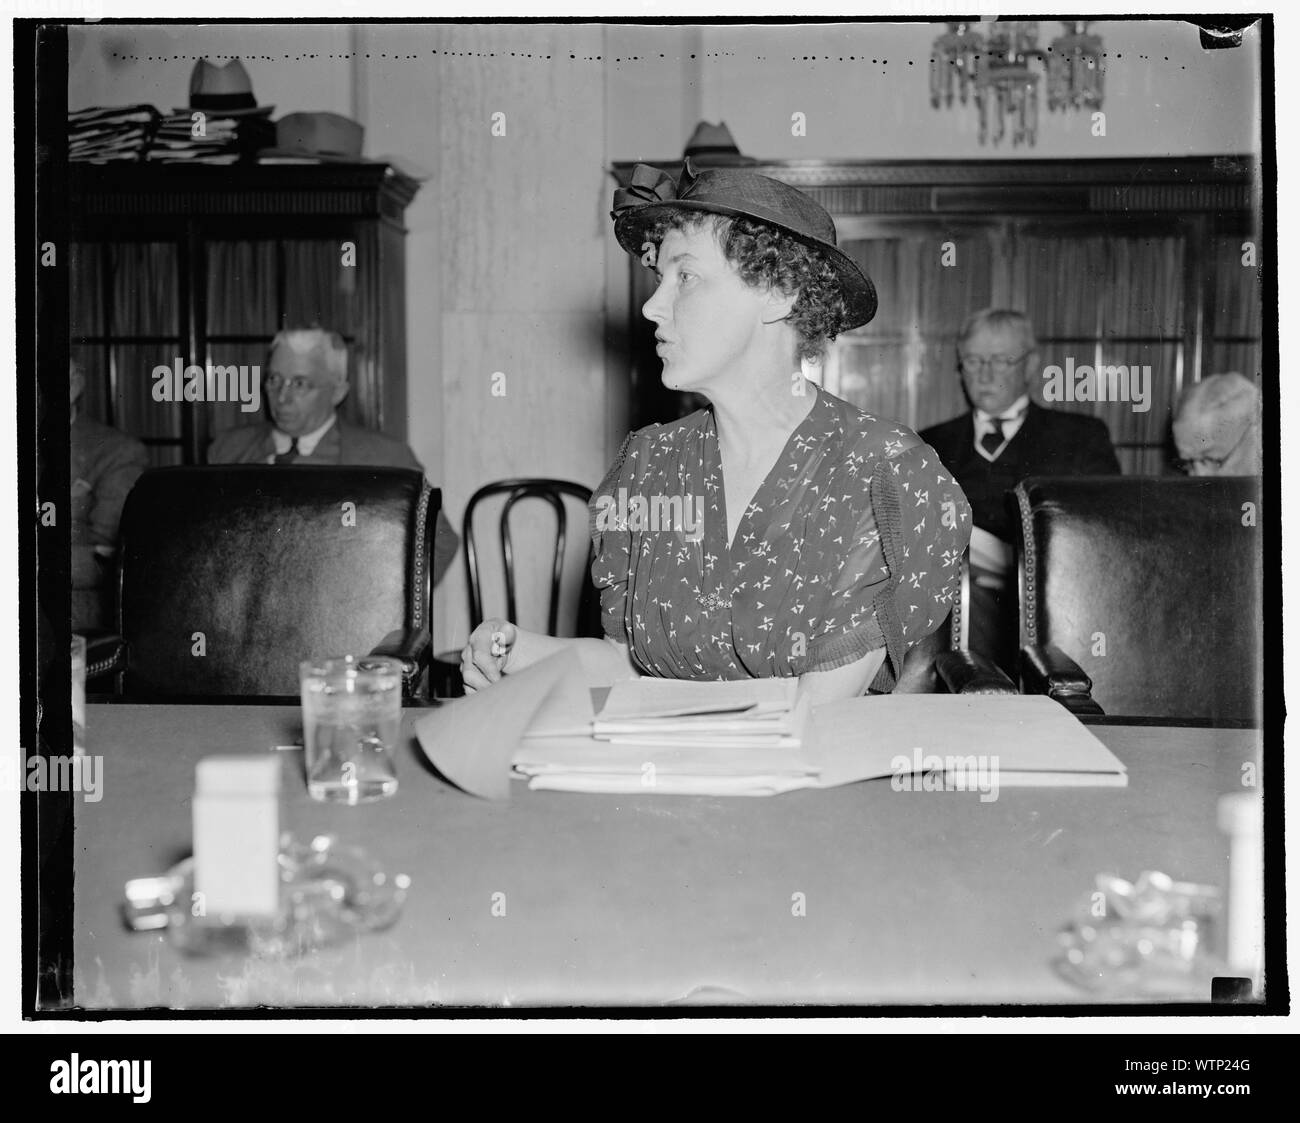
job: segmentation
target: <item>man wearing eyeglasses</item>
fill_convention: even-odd
[[[962,416],[923,430],[920,434],[953,474],[971,504],[974,525],[970,545],[971,588],[971,645],[1014,673],[1016,634],[1016,593],[1011,581],[1014,565],[1015,516],[1008,504],[1008,495],[1021,480],[1033,475],[1119,475],[1121,471],[1104,422],[1097,418],[1044,408],[1031,401],[1029,391],[1039,371],[1035,333],[1027,317],[1015,310],[986,309],[969,316],[960,333],[957,348],[959,376],[972,409]]]
[[[314,328],[279,332],[272,341],[262,388],[272,421],[230,429],[218,435],[208,449],[209,464],[227,463],[297,465],[333,465],[394,467],[424,470],[407,444],[376,432],[347,423],[336,411],[348,392],[348,356],[345,341],[335,332]],[[460,541],[440,509],[436,521],[434,552],[434,578],[436,582],[449,565]]]
[[[1259,431],[1260,394],[1256,385],[1242,374],[1232,372],[1210,376],[1185,388],[1174,412],[1173,434],[1180,458],[1178,466],[1192,476],[1243,476],[1260,474],[1261,449]]]
[[[270,346],[262,388],[272,421],[236,428],[219,434],[209,448],[208,463],[333,464],[398,467],[420,469],[419,462],[407,445],[382,434],[346,423],[335,411],[349,392],[347,346],[338,334],[314,328],[279,332]]]

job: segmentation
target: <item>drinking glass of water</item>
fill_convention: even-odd
[[[397,742],[401,712],[401,664],[397,659],[375,656],[346,656],[300,663],[300,674],[306,773],[309,795],[318,800],[355,804],[391,796],[398,788],[393,756]]]

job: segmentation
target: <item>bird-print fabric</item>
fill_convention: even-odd
[[[965,497],[934,451],[906,427],[868,414],[809,383],[816,400],[745,511],[731,547],[715,422],[711,409],[631,433],[590,504],[595,555],[592,570],[606,634],[625,644],[643,673],[660,677],[708,680],[797,675],[844,666],[884,646],[888,657],[872,688],[887,691],[897,681],[906,649],[942,624],[959,592],[960,559],[970,538],[971,516]]]

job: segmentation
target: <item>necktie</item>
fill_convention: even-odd
[[[282,453],[275,454],[274,459],[274,463],[278,465],[287,464],[291,464],[299,458],[298,447],[298,441],[296,437],[293,437],[289,449]]]
[[[993,428],[982,437],[980,443],[982,448],[991,456],[995,455],[1004,442],[1003,429],[1004,419],[994,417],[989,422]]]

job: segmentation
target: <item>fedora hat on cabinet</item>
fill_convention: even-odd
[[[182,113],[198,110],[215,115],[234,117],[241,116],[269,116],[274,106],[257,106],[248,74],[240,59],[233,59],[221,66],[199,58],[191,72],[190,85],[190,103],[187,109],[178,108],[175,112]]]
[[[742,155],[725,123],[712,124],[701,120],[696,127],[686,145],[683,155],[684,159],[691,159],[696,167],[752,166],[758,162],[754,158]]]
[[[290,113],[275,122],[276,135],[274,147],[261,150],[258,157],[299,157],[323,162],[360,163],[372,162],[362,156],[365,127],[351,119],[329,111]]]

